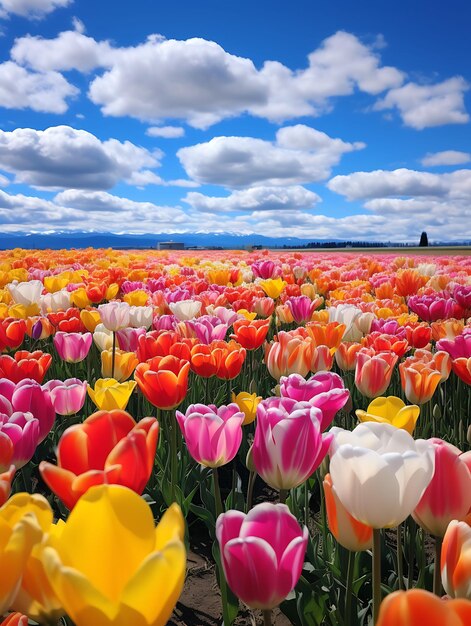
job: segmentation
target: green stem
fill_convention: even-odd
[[[167,422],[170,433],[170,437],[171,457],[170,461],[171,463],[171,495],[172,503],[176,501],[177,468],[177,450],[176,427],[176,419],[172,419],[172,416],[170,412],[168,412],[168,418]]]
[[[271,610],[269,609],[267,610],[263,610],[263,625],[266,626],[272,626],[271,614]]]
[[[279,500],[281,504],[287,503],[286,502],[286,500],[288,496],[289,490],[284,489],[280,489],[279,496]]]
[[[396,531],[397,543],[396,547],[397,551],[397,564],[398,586],[399,590],[405,590],[403,571],[403,561],[402,538],[402,528],[403,528],[402,524],[399,524]]]
[[[355,553],[349,550],[348,555],[348,561],[347,570],[346,585],[345,608],[345,626],[350,626],[351,622],[352,611],[353,581],[354,563],[355,557]]]
[[[306,480],[304,484],[304,523],[307,528],[309,528],[309,499],[310,501],[309,493],[308,480]]]
[[[433,588],[433,593],[441,598],[442,593],[441,570],[440,565],[441,559],[442,537],[435,537],[435,558],[434,565]]]
[[[415,550],[416,525],[414,520],[410,517],[408,521],[409,529],[409,542],[408,565],[408,589],[412,589],[414,580],[414,572]]]
[[[381,538],[380,529],[373,529],[373,552],[372,550],[373,560],[372,574],[373,580],[373,624],[375,624],[378,617],[381,600]]]
[[[113,337],[112,344],[112,363],[111,378],[114,378],[115,368],[115,362],[116,342],[116,333],[114,330],[112,333],[112,339]]]
[[[257,475],[255,471],[251,471],[249,475],[248,486],[247,490],[246,513],[247,513],[251,510],[253,501],[253,494],[256,477]]]
[[[222,602],[223,620],[224,626],[230,626],[231,622],[229,611],[227,585],[222,565],[222,554],[219,574],[221,597]],[[216,468],[212,468],[213,481],[214,485],[214,496],[216,511],[216,520],[223,512],[223,507],[220,490],[219,482],[218,469]]]

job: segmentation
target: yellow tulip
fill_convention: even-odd
[[[44,286],[47,291],[51,293],[54,293],[63,289],[71,282],[70,277],[71,279],[70,272],[51,276],[46,276],[44,279]]]
[[[242,425],[247,425],[251,423],[255,420],[257,407],[262,399],[261,397],[256,395],[256,393],[251,394],[247,392],[241,392],[236,395],[232,392],[232,402],[236,403],[239,407],[240,411],[244,413],[245,417]]]
[[[4,304],[8,304],[12,303],[13,300],[10,291],[7,289],[0,289],[0,303]]]
[[[279,277],[275,279],[271,279],[263,280],[258,283],[263,290],[266,294],[268,296],[275,300],[280,296],[284,289],[287,284]]]
[[[247,320],[251,321],[255,319],[257,315],[255,312],[250,312],[246,309],[240,309],[236,312],[239,314],[244,316]]]
[[[42,526],[47,523],[48,518],[52,523],[52,513],[48,503],[42,496],[19,493],[11,497],[0,510],[0,615],[6,612],[11,606],[17,594],[24,568],[34,545],[40,541],[43,535]]]
[[[29,305],[17,304],[11,305],[8,310],[8,316],[17,319],[25,319],[39,315],[40,310],[38,304],[34,303]]]
[[[21,493],[11,497],[12,508],[16,508],[16,512],[11,516],[16,518],[29,514],[34,514],[42,531],[42,539],[34,545],[24,566],[21,585],[15,598],[10,608],[26,615],[30,618],[40,623],[55,624],[64,613],[62,606],[50,585],[43,566],[42,557],[44,549],[48,544],[49,538],[56,533],[56,525],[52,523],[53,515],[48,503],[42,496]]]
[[[111,283],[107,288],[105,295],[105,299],[107,300],[111,300],[115,298],[119,290],[119,285],[116,283]]]
[[[70,300],[71,304],[81,309],[83,309],[91,305],[91,302],[88,297],[86,291],[85,287],[81,287],[71,292],[70,296]]]
[[[99,311],[96,309],[82,309],[80,313],[80,318],[85,327],[88,331],[93,333],[96,327],[101,321],[101,317]]]
[[[149,295],[146,291],[142,290],[135,290],[124,295],[123,300],[131,306],[143,306],[147,305],[149,299]]]
[[[119,350],[115,350],[114,373],[114,377],[118,382],[122,382],[128,379],[132,374],[139,361],[134,352],[126,352]],[[101,353],[101,372],[103,378],[110,378],[112,375],[112,369],[113,354],[112,350],[103,350]]]
[[[88,393],[91,399],[98,409],[109,411],[115,409],[125,410],[134,389],[137,383],[134,381],[128,381],[120,384],[115,378],[108,378],[106,379],[98,379],[95,383],[94,390],[88,385]]]
[[[406,405],[400,398],[393,396],[387,397],[379,397],[374,399],[369,405],[366,411],[360,410],[356,410],[356,414],[360,422],[374,421],[382,423],[388,423],[398,428],[406,430],[411,436],[420,413],[420,408],[416,405]]]
[[[184,520],[178,505],[172,504],[155,529],[151,509],[141,497],[128,488],[117,485],[102,485],[90,489],[77,503],[66,522],[61,525],[59,531],[50,541],[51,547],[45,548],[43,559],[45,569],[52,587],[68,614],[77,626],[163,626],[168,620],[183,588],[186,562],[186,556],[183,542]]]

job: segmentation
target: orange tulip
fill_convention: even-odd
[[[11,490],[11,485],[16,469],[13,464],[6,472],[0,473],[0,507],[6,502],[9,497]]]
[[[392,351],[376,353],[372,348],[362,348],[357,354],[355,374],[355,384],[361,393],[369,398],[374,398],[383,395],[389,385],[395,365],[398,359],[397,355]]]
[[[230,337],[234,339],[246,350],[255,350],[261,346],[265,340],[270,326],[270,319],[255,320],[251,321],[244,319],[240,319],[233,323],[234,333]]]
[[[394,335],[390,335],[376,331],[371,333],[362,339],[362,344],[366,347],[373,348],[376,352],[387,351],[393,351],[400,359],[406,353],[409,348],[407,339],[401,339]]]
[[[8,318],[0,322],[0,351],[17,349],[23,342],[26,333],[27,327],[24,319],[14,319]]]
[[[114,373],[113,370],[113,354],[112,350],[103,350],[101,353],[101,372],[103,378],[115,378],[118,382],[122,382],[128,379],[132,374],[139,361],[134,352],[127,352],[120,350],[116,350],[114,356]]]
[[[441,576],[443,585],[448,595],[454,598],[466,598],[471,600],[471,526],[465,521],[452,520],[449,524],[443,539],[441,555]]]
[[[402,387],[406,397],[412,404],[423,404],[429,401],[432,397],[442,378],[441,373],[433,367],[423,362],[417,362],[408,364],[407,360],[399,365],[399,369]]]
[[[351,371],[355,369],[356,365],[356,357],[358,352],[362,347],[362,343],[352,342],[343,342],[339,344],[339,345],[335,353],[335,359],[339,368],[343,371]]]
[[[39,350],[32,352],[22,350],[15,353],[14,358],[8,355],[0,355],[0,377],[8,379],[17,384],[20,380],[28,378],[32,379],[41,384],[44,377],[52,362],[52,356]]]
[[[452,368],[455,374],[468,385],[471,385],[471,357],[468,358],[463,357],[452,360]]]
[[[139,387],[147,399],[155,406],[161,409],[172,409],[179,405],[185,397],[188,389],[188,378],[190,367],[190,362],[170,355],[163,357],[155,357],[144,363],[138,364],[134,373],[134,377]]]
[[[463,332],[464,326],[464,320],[457,320],[453,318],[448,319],[434,322],[431,323],[432,334],[433,341],[438,341],[441,339],[454,339]]]
[[[412,589],[408,591],[397,591],[388,595],[382,602],[376,626],[468,626],[471,622],[471,601],[463,600],[442,600],[430,592],[420,589]]]
[[[173,331],[151,331],[138,337],[138,347],[136,353],[139,361],[143,362],[155,357],[159,357],[171,355],[178,357],[179,359],[190,360],[190,351],[192,346],[195,342],[191,339],[182,338],[179,334]]]
[[[159,424],[155,418],[147,417],[136,423],[127,412],[115,409],[110,411],[97,411],[82,422],[66,429],[59,441],[57,449],[58,466],[43,461],[40,465],[40,471],[43,479],[49,487],[64,503],[69,509],[73,508],[80,497],[92,486],[102,484],[121,484],[141,494],[149,479],[153,468],[159,429]]]
[[[265,360],[269,373],[274,379],[279,380],[281,376],[287,376],[293,373],[297,373],[305,377],[309,371],[310,367],[311,345],[309,341],[301,337],[288,332],[280,331],[277,335],[274,341],[267,345],[265,351]]]
[[[341,342],[347,325],[335,321],[324,324],[317,322],[310,322],[305,326],[308,336],[313,338],[317,346],[323,345],[337,349]]]
[[[28,617],[20,613],[16,612],[9,615],[1,622],[0,626],[28,626]]]

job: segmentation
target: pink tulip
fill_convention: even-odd
[[[217,407],[213,405],[195,404],[189,406],[185,414],[176,410],[176,417],[191,456],[199,463],[208,467],[215,468],[230,462],[236,455],[242,440],[242,426],[245,416],[240,410],[237,404],[233,403],[226,406]]]
[[[256,278],[266,279],[275,278],[281,275],[281,268],[274,263],[273,261],[269,260],[254,262],[251,267],[253,273]]]
[[[229,326],[225,323],[221,322],[220,318],[216,316],[205,315],[200,317],[196,320],[189,320],[185,321],[185,325],[191,329],[196,336],[200,343],[208,345],[213,341],[224,340]]]
[[[75,363],[83,361],[88,355],[93,339],[91,332],[83,333],[69,333],[58,331],[55,335],[53,341],[59,356],[62,360],[71,363]]]
[[[29,412],[39,421],[39,443],[43,441],[51,430],[55,420],[55,411],[50,398],[41,385],[37,382],[31,379],[25,379],[16,384],[6,381],[3,378],[0,382],[0,400],[3,404],[6,398],[12,407],[6,412],[10,415],[12,411]],[[1,397],[4,398],[2,402]]]
[[[252,456],[256,470],[266,483],[273,488],[287,490],[300,485],[309,478],[322,461],[327,453],[332,439],[332,434],[322,434],[323,413],[320,409],[307,402],[297,402],[289,398],[272,397],[261,402],[257,408],[257,421]]]
[[[303,295],[301,296],[295,296],[288,299],[286,303],[290,310],[294,321],[299,325],[311,320],[314,311],[317,305],[317,303],[311,300],[308,296]]]
[[[56,413],[63,416],[74,414],[81,410],[84,404],[87,392],[87,381],[82,381],[76,378],[72,378],[64,381],[56,380],[49,381],[42,387],[48,393]]]
[[[309,367],[310,371],[315,373],[325,371],[330,371],[332,367],[334,359],[334,354],[333,350],[326,345],[320,345],[316,346],[312,343],[309,359],[310,363]]]
[[[471,358],[471,334],[467,334],[462,334],[457,336],[453,339],[442,339],[437,342],[436,346],[436,350],[448,352],[452,359],[463,358]]]
[[[0,472],[4,472],[14,465],[17,469],[23,467],[26,463],[30,461],[34,453],[39,442],[39,421],[29,412],[14,411],[11,415],[4,414],[0,414]]]
[[[453,292],[453,296],[456,301],[466,312],[471,311],[471,285],[456,285]]]
[[[432,295],[424,295],[420,296],[416,295],[409,297],[408,302],[409,309],[418,315],[423,320],[429,322],[451,318],[461,319],[464,315],[464,311],[460,305],[448,294],[441,293],[437,293]]]
[[[119,349],[128,352],[136,352],[138,345],[139,337],[146,334],[146,327],[133,328],[135,327],[129,327],[117,331],[116,336]]]
[[[155,316],[153,320],[152,326],[154,330],[158,331],[169,330],[174,330],[179,320],[173,315],[162,315],[160,316]]]
[[[130,306],[128,303],[119,301],[113,301],[105,304],[99,305],[98,310],[103,324],[109,331],[116,331],[129,326],[130,324]]]
[[[280,393],[281,397],[291,398],[297,402],[308,402],[313,406],[321,410],[322,414],[321,425],[322,432],[330,425],[338,411],[345,406],[349,397],[349,391],[344,386],[342,378],[337,373],[327,372],[318,372],[312,376],[306,381],[303,377],[298,374],[292,374],[287,377],[281,377],[280,382]]]
[[[308,540],[308,529],[300,526],[286,505],[280,504],[263,503],[256,506],[246,515],[241,512],[232,510],[219,516],[216,525],[216,535],[219,543],[224,574],[231,590],[249,607],[267,610],[274,608],[294,589],[300,577]]]
[[[355,384],[361,393],[369,398],[374,398],[383,395],[390,383],[394,367],[399,357],[393,351],[384,351],[376,353],[372,348],[363,348],[357,352],[355,375]]]
[[[463,453],[453,445],[437,438],[429,439],[435,449],[435,471],[432,479],[412,515],[418,524],[429,533],[439,537],[443,537],[451,520],[463,520],[471,511],[471,452]]]

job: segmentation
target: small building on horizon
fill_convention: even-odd
[[[158,250],[184,250],[185,248],[185,244],[181,242],[169,241],[165,242],[158,242],[157,247]]]

